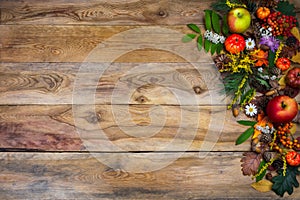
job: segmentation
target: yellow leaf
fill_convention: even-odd
[[[279,79],[278,84],[281,86],[286,86],[285,77],[286,79],[286,74],[284,75]]]
[[[294,62],[299,63],[300,63],[300,53],[298,53],[294,56],[293,56],[291,60]]]
[[[263,192],[268,192],[272,190],[272,185],[274,184],[270,181],[264,179],[262,180],[261,180],[257,182],[252,183],[251,186],[258,191]]]
[[[294,35],[299,41],[300,39],[300,34],[298,28],[295,27],[291,29],[291,31],[292,35]]]
[[[290,128],[290,133],[293,134],[296,132],[297,125],[293,123],[291,130]]]

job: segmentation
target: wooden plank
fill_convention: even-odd
[[[0,104],[9,105],[32,104],[51,104],[94,103],[86,97],[95,97],[95,104],[157,104],[180,105],[226,104],[225,96],[221,96],[222,84],[219,74],[213,64],[204,60],[202,63],[146,63],[112,63],[110,66],[105,63],[89,63],[88,65],[83,63],[0,63]]]
[[[0,9],[1,13],[0,24],[77,24],[100,25],[184,25],[190,23],[194,23],[196,24],[203,23],[203,10],[210,8],[211,0],[205,0],[197,1],[187,0],[183,1],[177,0],[153,0],[133,0],[124,2],[116,1],[97,1],[95,0],[87,2],[89,3],[76,0],[69,1],[63,0],[59,0],[51,1],[51,4],[45,2],[33,0],[27,0],[23,1],[20,0],[16,1],[1,1]],[[295,0],[291,0],[290,2],[294,3],[297,9],[300,7],[299,1]]]
[[[261,193],[253,189],[250,185],[253,181],[250,177],[243,176],[240,170],[240,160],[243,153],[219,152],[200,155],[205,158],[199,158],[199,154],[195,153],[186,153],[182,155],[177,153],[147,153],[149,154],[141,153],[139,158],[140,160],[138,168],[134,159],[128,158],[129,154],[94,154],[62,153],[58,154],[48,153],[1,153],[0,171],[1,169],[0,181],[1,185],[0,194],[1,199],[209,199],[224,198],[244,199],[267,198],[274,199],[278,198],[273,192]],[[300,189],[296,188],[292,196],[285,195],[285,199],[300,199]],[[153,170],[152,166],[162,167],[160,164],[169,159],[175,159],[171,163],[158,170]],[[109,166],[103,164],[109,162],[108,160],[116,164]],[[138,172],[139,168],[145,167],[143,172]]]
[[[8,149],[56,151],[84,151],[88,150],[95,151],[184,151],[205,151],[209,150],[218,151],[248,151],[251,143],[247,142],[241,145],[235,146],[235,140],[247,127],[237,124],[236,119],[232,116],[231,111],[226,111],[226,107],[218,106],[181,106],[121,105],[97,105],[94,113],[92,109],[85,105],[78,107],[73,107],[69,105],[43,106],[0,106],[0,148],[4,149]]]
[[[182,1],[180,0],[139,0],[117,1],[106,1],[102,0],[98,1],[94,0],[88,2],[84,2],[76,0],[67,1],[65,0],[55,0],[50,3],[33,0],[18,1],[1,1],[0,7],[1,11],[1,19],[0,23],[5,24],[76,24],[99,25],[175,25],[183,25],[187,23],[201,23],[202,21],[203,10],[208,9],[211,2],[210,0],[195,1],[189,0]]]
[[[4,26],[0,26],[0,41],[1,45],[0,52],[0,61],[4,62],[92,62],[114,61],[116,62],[140,62],[144,63],[151,62],[184,62],[188,59],[195,62],[205,58],[203,54],[197,53],[195,42],[187,44],[180,41],[184,34],[191,31],[185,26],[172,26],[168,27],[150,26],[82,26],[72,26],[64,25],[60,26],[46,25],[14,25]],[[91,56],[94,56],[92,60]]]
[[[224,105],[230,103],[230,99],[222,95],[220,92],[223,88],[219,73],[213,63],[204,61],[197,63],[134,63],[113,63],[109,66],[104,63],[90,63],[88,69],[86,64],[82,63],[0,63],[0,104],[4,105],[41,104],[45,104],[49,105],[56,104],[90,103],[103,104],[149,104],[172,105]],[[74,98],[76,92],[86,92],[83,98]],[[87,99],[88,94],[93,97],[95,96],[95,101]],[[299,101],[300,95],[295,98]]]

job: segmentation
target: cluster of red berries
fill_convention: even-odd
[[[264,28],[271,27],[272,29],[272,35],[275,36],[283,35],[284,36],[290,36],[290,30],[294,27],[296,27],[297,20],[294,16],[290,16],[284,15],[280,12],[272,12],[267,18],[263,19],[264,23],[263,26]]]
[[[283,125],[278,127],[277,130],[277,140],[273,143],[269,145],[271,145],[274,147],[272,148],[280,153],[284,152],[282,151],[284,150],[281,148],[294,149],[296,150],[300,148],[300,144],[297,139],[289,138],[291,137],[291,133],[290,130],[293,126],[293,124],[291,123],[287,123]]]

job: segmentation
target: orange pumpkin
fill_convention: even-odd
[[[259,7],[256,12],[257,17],[262,20],[266,18],[270,15],[270,11],[271,12],[269,8],[265,7]]]
[[[291,65],[291,63],[289,59],[287,58],[278,58],[276,62],[276,64],[277,68],[278,68],[283,71],[288,70]]]
[[[233,34],[226,38],[224,45],[225,45],[225,49],[232,54],[237,54],[244,50],[246,46],[246,43],[244,37],[238,34]]]

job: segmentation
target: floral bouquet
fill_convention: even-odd
[[[205,33],[195,24],[186,25],[194,32],[185,35],[182,39],[183,43],[195,39],[199,51],[203,50],[212,54],[216,66],[222,74],[226,94],[231,97],[231,102],[228,107],[236,118],[242,110],[251,120],[239,120],[238,123],[249,127],[236,139],[236,146],[251,138],[251,151],[244,153],[241,161],[242,173],[257,179],[251,186],[262,192],[273,191],[278,195],[283,196],[285,192],[292,195],[294,187],[300,187],[296,177],[299,173],[300,160],[300,138],[296,138],[295,134],[298,117],[298,104],[295,98],[300,89],[300,67],[296,67],[296,63],[300,63],[300,38],[294,5],[287,1],[275,0],[219,0],[211,5],[212,10],[204,10]]]

